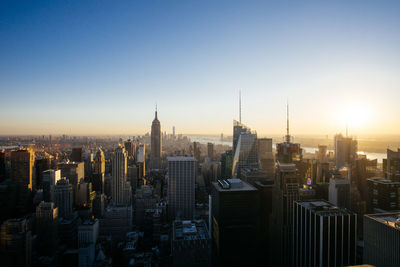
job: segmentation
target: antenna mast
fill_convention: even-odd
[[[242,123],[241,116],[241,90],[239,90],[239,122]]]
[[[290,143],[288,142],[290,142],[290,138],[289,125],[289,105],[287,100],[287,129],[286,142]]]

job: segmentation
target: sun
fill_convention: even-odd
[[[358,128],[363,126],[369,122],[371,118],[371,110],[365,105],[352,103],[348,105],[344,106],[338,110],[338,119],[340,123],[346,125],[346,127],[354,128]]]

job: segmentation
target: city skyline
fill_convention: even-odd
[[[400,55],[397,45],[400,40],[399,3],[389,1],[379,4],[365,0],[361,6],[354,2],[337,1],[333,3],[314,2],[285,4],[253,2],[245,5],[239,2],[220,2],[210,5],[194,2],[168,2],[151,3],[130,2],[92,4],[86,3],[39,3],[20,5],[11,2],[4,5],[1,11],[0,37],[5,41],[0,44],[0,93],[0,134],[60,134],[83,135],[147,133],[152,119],[154,103],[158,103],[160,118],[164,131],[170,132],[175,125],[178,133],[189,134],[231,134],[232,119],[239,119],[238,92],[242,90],[242,121],[261,135],[285,133],[286,99],[290,102],[291,131],[294,135],[311,134],[330,135],[340,132],[344,133],[347,125],[351,135],[369,135],[398,134],[400,127],[395,116],[400,110],[395,100],[400,96],[399,83]]]

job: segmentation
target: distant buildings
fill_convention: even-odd
[[[179,156],[177,157],[168,157],[168,205],[169,215],[171,219],[177,218],[184,219],[192,219],[194,211],[195,205],[195,159],[192,157]]]
[[[212,183],[211,189],[212,201],[212,233],[217,255],[217,265],[222,266],[250,266],[257,261],[257,255],[259,232],[259,193],[257,189],[249,184],[238,179],[227,179]]]
[[[366,215],[364,217],[364,257],[363,259],[364,263],[370,264],[379,267],[395,267],[400,266],[400,212],[393,213],[385,213]]]
[[[204,220],[189,221],[191,220],[183,221],[177,220],[173,222],[172,241],[172,248],[173,266],[202,266],[207,267],[211,265],[211,238],[206,224]]]
[[[161,154],[161,144],[162,140],[161,131],[161,127],[160,122],[157,117],[157,109],[155,112],[155,117],[152,123],[151,132],[151,147],[150,160],[151,168],[154,169],[161,169],[162,167]]]
[[[335,163],[337,168],[340,168],[346,166],[346,165],[354,163],[357,157],[357,140],[353,140],[353,138],[351,137],[345,137],[340,134],[334,136],[334,141]]]
[[[309,201],[301,201],[295,202],[294,210],[293,225],[294,233],[293,231],[294,249],[293,254],[295,266],[298,267],[318,266],[322,267],[329,266],[344,266],[356,264],[357,228],[357,215],[347,210],[339,208],[323,200],[311,200]]]

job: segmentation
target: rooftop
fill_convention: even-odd
[[[167,160],[170,161],[193,161],[195,160],[194,157],[190,156],[170,156],[172,157],[167,157]]]
[[[256,191],[257,189],[253,186],[244,181],[243,181],[239,179],[228,179],[226,180],[218,180],[218,182],[212,182],[216,189],[221,192],[228,191]]]
[[[365,217],[375,220],[390,227],[392,227],[398,230],[400,230],[400,212],[394,212],[392,213],[385,213],[373,214],[365,215]]]
[[[320,216],[334,216],[345,215],[354,214],[346,209],[342,209],[324,200],[311,200],[309,201],[298,201],[297,203],[302,206],[313,211],[315,213]]]
[[[210,239],[209,233],[206,224],[204,220],[183,220],[185,221],[176,220],[173,224],[173,241],[188,240],[203,240]]]

